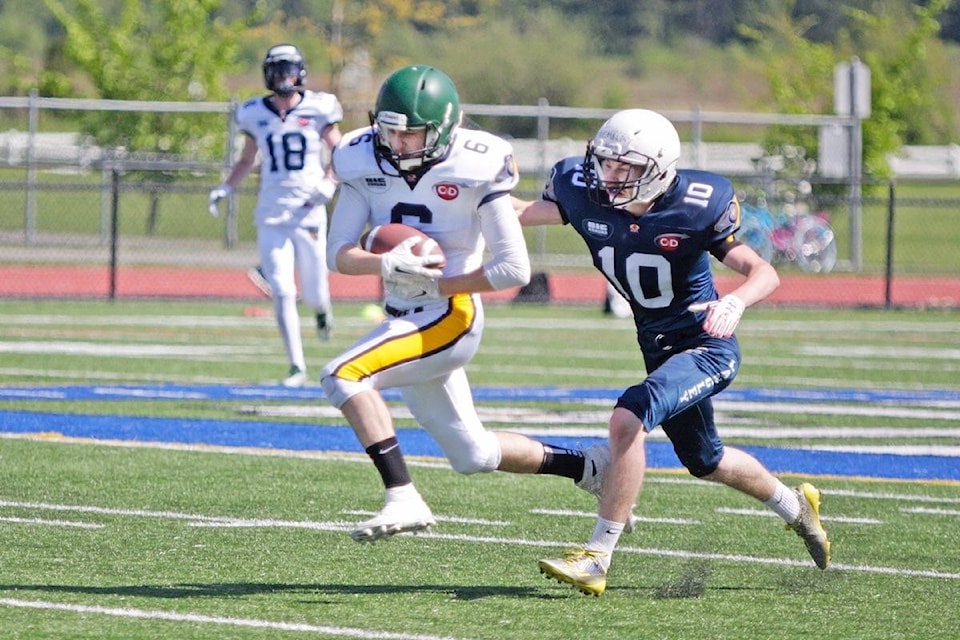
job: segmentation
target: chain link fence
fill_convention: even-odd
[[[122,298],[127,297],[257,298],[260,293],[245,277],[257,260],[252,214],[257,193],[254,175],[234,195],[220,218],[211,217],[207,209],[208,190],[220,183],[239,147],[231,122],[234,104],[117,103],[0,97],[0,118],[7,130],[0,134],[0,296],[14,297]],[[960,239],[960,183],[950,171],[878,183],[819,175],[826,158],[806,159],[789,149],[778,155],[766,155],[760,145],[735,141],[759,136],[765,126],[791,126],[809,129],[860,126],[857,120],[825,116],[774,116],[767,114],[716,114],[695,112],[665,114],[678,124],[684,143],[682,166],[702,168],[730,176],[748,209],[768,215],[760,240],[785,279],[774,301],[785,304],[960,307],[960,262],[955,255]],[[135,112],[176,111],[186,118],[215,115],[222,124],[223,157],[211,159],[133,153],[121,148],[104,149],[82,134],[60,131],[72,112],[123,109]],[[590,133],[612,110],[568,109],[541,104],[536,106],[463,105],[468,116],[480,126],[496,130],[504,118],[533,118],[537,123],[537,138],[513,140],[524,178],[516,194],[535,198],[555,160],[582,153],[588,132],[580,138],[550,135],[557,122],[577,122]],[[557,299],[594,302],[604,288],[575,234],[561,227],[527,230],[533,267],[559,285],[568,275],[576,290]],[[379,288],[339,282],[335,275],[331,285],[335,298],[376,297]],[[830,230],[804,240],[800,229],[811,219],[821,220]],[[348,108],[345,129],[364,124],[360,108]],[[832,255],[809,258],[828,239]]]

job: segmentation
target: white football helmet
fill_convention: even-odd
[[[591,200],[601,204],[622,208],[633,202],[651,202],[667,191],[676,177],[681,151],[679,136],[673,124],[658,112],[642,109],[629,109],[617,113],[605,122],[594,137],[588,144],[583,167],[585,180]],[[607,159],[629,164],[636,168],[628,179],[620,181],[604,180],[603,160]]]
[[[298,88],[303,86],[303,82],[306,77],[306,72],[303,55],[296,46],[289,44],[279,44],[271,47],[267,52],[262,63],[264,82],[267,89],[281,96],[288,96],[293,94]],[[294,78],[291,83],[290,78]]]

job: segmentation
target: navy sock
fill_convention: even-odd
[[[542,474],[555,475],[570,478],[577,482],[581,479],[584,471],[584,457],[581,451],[568,449],[551,445],[544,444],[545,455],[542,463],[537,473]]]

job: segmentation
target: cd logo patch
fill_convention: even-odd
[[[455,199],[459,196],[459,188],[457,185],[450,183],[439,183],[434,186],[434,190],[440,198],[446,201],[451,201]]]
[[[668,233],[657,236],[656,235],[655,242],[658,247],[664,251],[671,252],[680,248],[681,241],[689,237],[688,235],[679,233]]]

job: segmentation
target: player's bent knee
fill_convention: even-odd
[[[609,423],[609,431],[613,434],[622,435],[628,437],[632,437],[638,431],[646,431],[642,421],[632,410],[625,407],[617,407],[611,415]]]
[[[281,282],[274,279],[269,280],[274,299],[292,298],[295,300],[297,296],[297,289],[295,283]]]
[[[692,476],[699,478],[703,478],[713,473],[719,466],[722,454],[709,456],[703,456],[697,455],[685,456],[678,454],[681,462]]]
[[[325,369],[320,373],[320,383],[326,397],[333,406],[339,409],[353,396],[363,391],[370,389],[370,386],[361,382],[354,382],[345,380],[336,376]]]
[[[445,453],[452,468],[460,474],[469,475],[477,473],[489,473],[495,471],[499,465],[501,457],[499,443],[493,433],[485,432],[483,436],[468,443],[462,443],[468,446],[460,446],[449,448]]]

